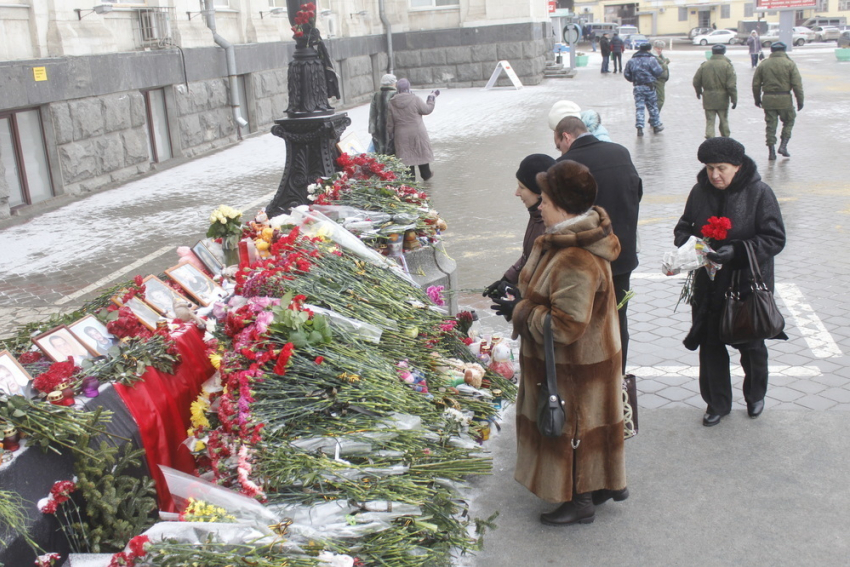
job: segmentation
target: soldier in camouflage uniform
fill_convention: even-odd
[[[804,95],[801,77],[796,65],[787,55],[785,51],[787,46],[781,42],[776,42],[771,45],[771,55],[759,64],[754,74],[752,86],[756,106],[764,109],[766,128],[766,144],[769,149],[769,160],[775,160],[777,152],[786,157],[790,157],[787,147],[796,117],[791,91],[796,99],[797,112],[803,109]],[[780,147],[775,151],[777,125],[780,119],[782,123]]]
[[[713,138],[715,134],[715,117],[719,117],[719,130],[721,136],[729,137],[731,133],[728,120],[728,115],[730,100],[732,109],[736,109],[737,99],[736,75],[732,62],[725,56],[726,46],[719,44],[713,46],[711,58],[701,64],[694,77],[693,84],[698,99],[702,97],[706,121],[706,128],[705,135],[706,139]]]
[[[666,45],[665,40],[654,40],[653,45],[654,49],[653,54],[658,61],[662,69],[662,73],[655,82],[655,88],[657,101],[657,105],[659,112],[661,111],[665,100],[665,87],[666,83],[669,79],[669,66],[670,60],[661,54]]]
[[[623,72],[623,77],[634,85],[633,90],[636,109],[636,122],[637,136],[643,136],[643,129],[645,121],[645,110],[649,111],[649,121],[655,133],[660,133],[664,128],[660,120],[655,89],[655,82],[662,73],[662,68],[654,56],[650,53],[651,45],[648,43],[644,43],[639,46],[639,51],[629,60]]]

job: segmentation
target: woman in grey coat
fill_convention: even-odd
[[[681,246],[692,236],[701,237],[703,227],[710,217],[726,217],[732,223],[726,237],[712,242],[715,252],[708,253],[707,258],[721,265],[712,282],[705,269],[696,271],[691,301],[692,311],[692,326],[683,344],[691,350],[699,349],[699,381],[701,394],[707,406],[702,425],[713,426],[732,410],[732,397],[729,353],[719,334],[721,313],[725,295],[735,270],[741,270],[741,289],[748,289],[752,279],[744,241],[751,244],[766,285],[774,291],[774,257],[784,248],[786,239],[784,224],[778,202],[771,188],[763,182],[752,159],[745,155],[744,146],[731,138],[716,137],[706,140],[698,149],[698,159],[706,165],[700,172],[687,200],[684,212],[674,230],[676,246]],[[757,418],[764,409],[764,399],[768,383],[768,353],[764,339],[733,345],[739,351],[744,375],[743,391],[749,417]],[[783,332],[773,338],[788,339]]]
[[[410,82],[406,79],[400,79],[397,84],[397,93],[389,102],[389,110],[387,118],[387,131],[394,144],[396,156],[409,168],[411,177],[415,177],[415,166],[419,166],[420,174],[423,180],[428,180],[433,176],[429,165],[434,159],[429,137],[422,116],[430,114],[434,110],[436,97],[440,91],[433,91],[425,101],[410,92]]]
[[[753,30],[746,41],[751,59],[751,63],[753,68],[757,67],[759,62],[759,56],[762,50],[761,41],[757,30]]]

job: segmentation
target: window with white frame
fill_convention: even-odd
[[[850,0],[839,0],[839,5],[838,9],[842,11],[845,11],[850,10]]]
[[[815,11],[818,12],[828,12],[829,10],[829,4],[828,0],[816,0],[816,4]]]
[[[744,16],[745,18],[749,18],[754,16],[754,4],[752,3],[745,3],[744,6]]]
[[[448,6],[455,6],[459,5],[459,0],[410,0],[410,4],[411,8],[428,8]]]
[[[728,4],[725,4],[721,5],[721,19],[726,19],[730,18],[731,10],[731,6]]]
[[[687,21],[688,19],[688,8],[679,7],[678,10],[678,21]]]

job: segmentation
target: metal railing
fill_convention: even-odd
[[[138,36],[141,48],[162,48],[174,45],[171,23],[175,19],[174,8],[170,7],[151,7],[149,8],[140,8],[137,10],[138,20]]]

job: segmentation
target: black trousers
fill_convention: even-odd
[[[614,72],[618,71],[622,72],[622,52],[611,52],[611,58],[613,62]]]
[[[432,176],[429,163],[417,166],[419,167],[420,175],[423,180],[429,180]],[[415,179],[415,170],[416,166],[408,166],[409,176],[413,179]]]
[[[620,329],[620,333],[622,352],[622,369],[624,375],[626,371],[626,367],[629,338],[627,312],[629,303],[627,302],[618,312]],[[630,279],[631,271],[627,273],[613,276],[613,282],[615,290],[615,296],[618,304],[622,301],[626,294],[630,289]]]
[[[731,411],[732,403],[732,394],[729,352],[726,345],[720,342],[718,335],[719,325],[719,315],[709,314],[708,327],[705,339],[699,348],[699,380],[701,396],[707,404],[709,413],[724,415]],[[734,346],[740,353],[740,361],[744,372],[743,392],[746,403],[753,403],[764,399],[768,383],[768,354],[764,339]]]

